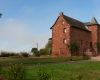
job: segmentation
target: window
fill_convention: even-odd
[[[67,39],[63,39],[63,42],[65,45],[67,41],[65,40]]]
[[[62,24],[64,24],[64,20],[63,19]]]
[[[64,27],[63,32],[66,33],[66,28],[65,29]]]

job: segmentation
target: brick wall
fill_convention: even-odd
[[[70,39],[69,32],[70,34],[70,25],[67,23],[66,22],[63,18],[61,13],[57,21],[52,29],[52,56],[61,56],[66,57],[70,56],[70,53],[67,47],[63,42],[63,39],[66,39],[66,42],[69,43]],[[66,28],[66,33],[63,32],[64,28]]]
[[[100,26],[98,26],[97,31],[97,39],[98,37],[97,41],[100,42]]]
[[[84,52],[85,53],[90,56],[93,55],[98,54],[97,48],[95,46],[95,42],[98,42],[96,41],[100,42],[100,26],[98,25],[92,25],[87,27],[90,31],[83,30],[75,27],[70,26],[64,19],[62,15],[64,14],[62,13],[60,13],[60,15],[56,21],[52,28],[52,55],[53,57],[58,56],[68,57],[72,55],[71,54],[69,50],[65,44],[63,42],[64,39],[66,39],[66,44],[69,44],[69,42],[73,41],[77,43],[80,47],[79,54],[82,54],[82,56]],[[62,32],[65,30],[63,29],[66,29],[66,33]]]
[[[79,54],[83,54],[83,52],[84,52],[90,48],[91,36],[91,32],[90,32],[83,30],[73,27],[71,27],[70,40],[71,41],[72,41],[76,42],[79,46],[80,47]]]
[[[98,31],[97,34],[97,39],[98,37],[97,42],[100,42],[100,26],[99,24],[97,31]],[[99,56],[100,55],[100,51],[98,51]]]
[[[92,26],[88,26],[88,27],[91,32],[92,42],[92,46],[93,52],[92,50],[93,54],[93,55],[97,55],[98,53],[97,49],[95,45],[95,44],[98,40],[96,39],[99,39],[97,34],[98,32],[98,26],[96,25],[90,25]]]

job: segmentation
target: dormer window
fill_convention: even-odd
[[[64,20],[63,19],[62,24],[64,24]]]
[[[65,29],[64,27],[63,32],[66,33],[66,28]]]
[[[67,41],[65,40],[67,39],[63,39],[63,42],[65,45]]]

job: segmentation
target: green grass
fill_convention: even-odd
[[[69,78],[73,77],[74,78],[78,77],[82,77],[82,79],[83,80],[100,80],[100,62],[83,62],[85,63],[80,63],[66,64],[52,65],[47,65],[43,66],[49,71],[47,72],[51,72],[51,68],[53,71],[53,76],[52,80],[72,80]],[[31,67],[27,67],[27,80],[36,80],[37,72],[37,68],[38,70],[37,66],[29,66]],[[5,76],[7,68],[3,68],[2,74],[5,78],[6,76],[6,74]],[[81,80],[81,79],[72,79],[75,80]]]
[[[21,64],[19,63],[28,64],[35,64],[42,63],[40,64],[50,63],[61,62],[65,62],[70,60],[70,58],[66,58],[62,57],[63,58],[16,58],[12,59],[10,58],[4,59],[0,59],[0,64],[4,65],[5,66],[10,64],[8,63],[14,63]],[[72,60],[82,60],[87,58],[79,57],[73,57]]]

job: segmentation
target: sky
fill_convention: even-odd
[[[38,43],[38,48],[40,49],[45,47],[45,45],[48,41],[48,39],[52,37],[52,30],[50,30],[50,27],[54,24],[56,20],[59,15],[60,12],[63,12],[64,14],[65,15],[73,18],[83,22],[87,22],[91,21],[92,17],[95,17],[97,20],[99,24],[100,22],[100,0],[0,0],[0,13],[2,13],[2,18],[0,18],[0,51],[5,51],[20,52],[25,51],[30,52],[31,50],[31,48],[37,47],[36,43],[37,44]]]

